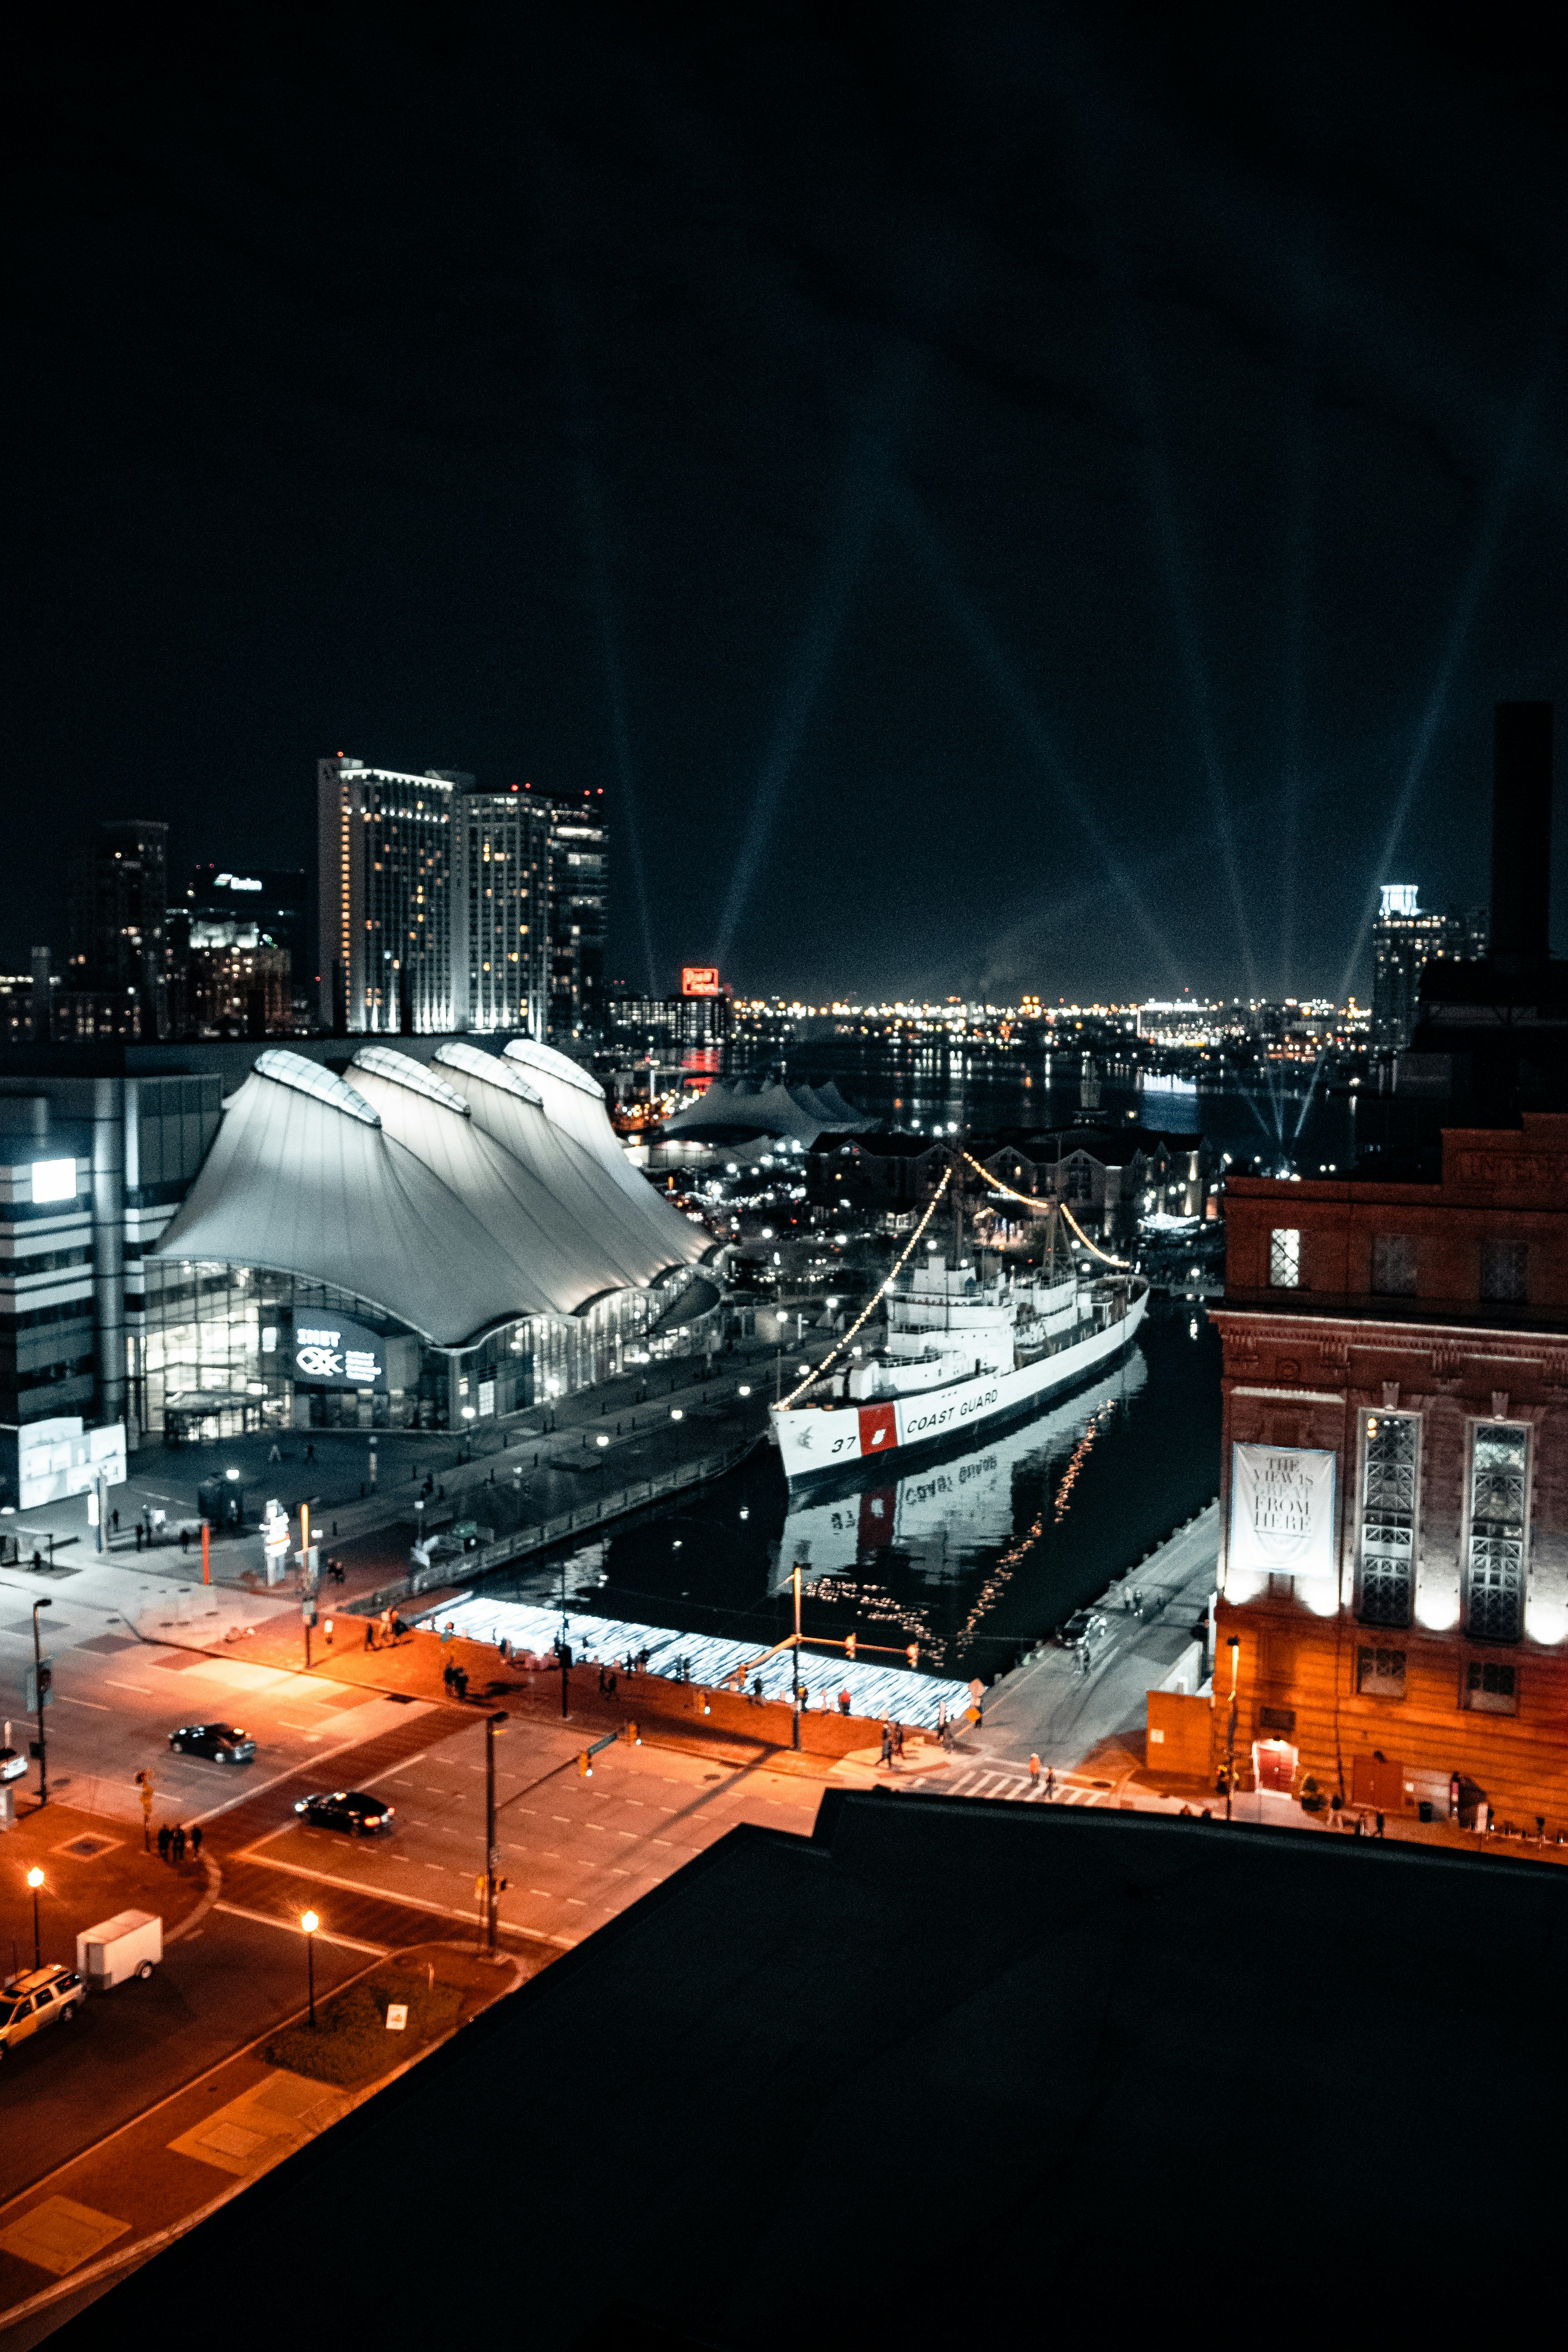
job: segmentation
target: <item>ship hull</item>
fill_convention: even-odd
[[[911,1454],[1036,1405],[1118,1357],[1135,1339],[1146,1312],[1147,1291],[1131,1299],[1123,1318],[1034,1363],[1008,1372],[984,1375],[916,1395],[836,1408],[773,1408],[772,1423],[786,1478],[792,1486],[842,1471],[857,1464]]]

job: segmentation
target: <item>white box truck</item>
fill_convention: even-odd
[[[134,1976],[147,1979],[163,1958],[162,1916],[131,1909],[79,1933],[77,1939],[77,1969],[91,1991],[107,1990]]]

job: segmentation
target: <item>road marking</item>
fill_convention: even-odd
[[[58,1695],[65,1703],[89,1708],[94,1711],[111,1712],[111,1708],[102,1703],[87,1702],[62,1692]]]
[[[279,1928],[295,1935],[301,1934],[297,1920],[289,1916],[266,1914],[221,1900],[215,1907],[217,1911],[252,1922]],[[313,1931],[317,1941],[380,1958],[384,1957],[393,1948],[334,1934],[321,1927]]]
[[[140,1695],[153,1695],[153,1686],[135,1685],[111,1677],[104,1677],[105,1682],[113,1686],[134,1692]]]

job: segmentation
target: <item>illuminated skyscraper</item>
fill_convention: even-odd
[[[562,1039],[598,1034],[605,1022],[605,982],[609,876],[608,833],[602,804],[603,790],[595,788],[573,799],[551,800],[551,1029]]]
[[[167,1033],[165,946],[168,825],[156,821],[129,820],[105,824],[77,853],[71,873],[68,903],[68,987],[73,992],[132,996],[140,1004],[140,1034],[146,1040]]]
[[[1408,1045],[1415,1024],[1422,974],[1428,961],[1438,958],[1479,959],[1487,954],[1487,920],[1484,909],[1441,914],[1418,908],[1418,885],[1383,885],[1380,913],[1373,929],[1374,963],[1371,1040],[1373,1049],[1398,1050]]]
[[[319,761],[320,1007],[323,1024],[343,1034],[440,1034],[455,1027],[453,944],[455,808],[460,779],[451,772],[404,772],[339,756]]]
[[[550,1022],[551,952],[550,916],[551,808],[546,801],[517,787],[505,792],[464,791],[455,803],[453,941],[453,1000],[456,1025],[478,1032],[506,1031],[547,1040]]]

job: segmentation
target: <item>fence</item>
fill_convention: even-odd
[[[548,1519],[515,1529],[470,1553],[430,1563],[391,1584],[344,1603],[339,1614],[372,1615],[396,1602],[460,1580],[465,1584],[512,1561],[638,1511],[668,1495],[717,1478],[737,1465],[763,1439],[752,1436],[644,1481],[638,1481]]]

